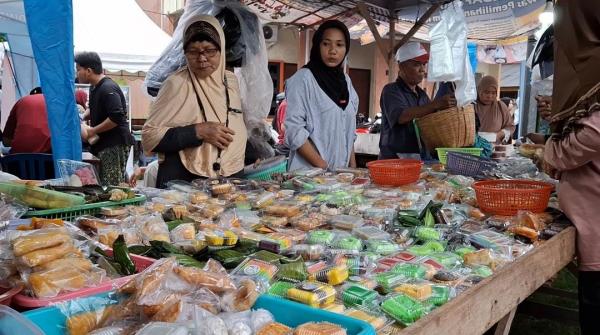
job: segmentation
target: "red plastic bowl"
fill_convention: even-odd
[[[367,163],[367,167],[369,170],[371,178],[375,184],[387,186],[400,186],[415,183],[419,179],[422,166],[423,166],[423,162],[419,160],[405,159],[391,159],[387,160],[380,160]]]

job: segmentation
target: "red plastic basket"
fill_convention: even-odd
[[[18,294],[23,290],[23,286],[17,286],[13,288],[8,287],[0,286],[0,304],[3,305],[10,306],[12,301],[13,297]]]
[[[478,204],[481,210],[487,213],[497,215],[516,215],[518,211],[525,210],[537,213],[545,211],[547,207],[550,196],[553,190],[553,185],[549,183],[525,180],[490,180],[473,183],[473,185],[476,195]]]
[[[375,184],[390,186],[399,186],[414,183],[419,179],[422,166],[423,166],[423,162],[419,160],[403,159],[391,159],[387,160],[380,160],[367,163],[367,167],[369,170],[371,178]]]

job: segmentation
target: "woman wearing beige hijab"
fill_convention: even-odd
[[[145,153],[158,153],[160,162],[157,179],[157,187],[164,188],[167,182],[174,180],[191,180],[204,177],[235,176],[243,170],[247,134],[242,114],[238,83],[234,74],[225,70],[224,33],[217,20],[211,16],[201,15],[190,19],[184,32],[183,45],[187,65],[173,74],[164,82],[158,95],[151,107],[149,115],[142,132],[142,143]]]
[[[507,106],[497,98],[499,85],[497,79],[491,76],[485,76],[480,81],[477,88],[478,94],[478,98],[475,107],[475,111],[480,124],[478,131],[496,133],[496,143],[500,144],[511,140],[515,127],[513,120]]]

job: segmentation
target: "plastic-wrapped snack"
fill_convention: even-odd
[[[449,286],[455,286],[459,284],[462,278],[463,277],[459,276],[456,272],[454,272],[442,270],[436,273],[433,278],[433,281],[437,283],[443,284]]]
[[[77,225],[83,229],[87,229],[97,233],[100,228],[106,228],[115,225],[120,221],[110,220],[104,220],[100,219],[90,216],[84,216],[76,219]]]
[[[251,258],[247,258],[235,269],[230,273],[233,275],[242,275],[252,277],[257,277],[261,278],[267,282],[270,282],[275,276],[278,270],[277,266],[271,263],[257,259]]]
[[[306,241],[309,244],[318,244],[327,246],[331,244],[336,236],[334,232],[325,230],[314,230],[316,231],[311,231],[308,235]]]
[[[440,240],[442,236],[440,232],[434,228],[424,227],[416,227],[413,233],[413,236],[417,239],[424,241],[435,240]]]
[[[228,246],[235,245],[238,239],[237,235],[231,230],[206,230],[202,232],[206,241],[209,246]]]
[[[351,231],[356,228],[358,228],[364,225],[364,220],[360,217],[348,215],[336,215],[329,220],[330,224],[334,227],[340,229]]]
[[[378,313],[377,311],[359,308],[353,308],[346,311],[344,315],[360,320],[364,321],[368,323],[376,330],[383,328],[388,322],[387,318],[380,312]]]
[[[325,310],[333,313],[342,314],[345,312],[345,308],[343,304],[338,303],[334,303],[332,304],[327,306],[323,308]]]
[[[323,214],[316,212],[312,212],[307,215],[302,215],[295,217],[290,220],[290,224],[297,229],[308,232],[323,226],[327,224],[327,216]]]
[[[251,202],[252,207],[256,209],[263,209],[269,206],[273,203],[276,198],[276,194],[272,192],[265,192],[261,194],[260,194],[253,200]]]
[[[451,295],[451,291],[450,287],[442,285],[433,285],[431,286],[432,292],[431,290],[431,295],[426,301],[426,302],[434,305],[435,306],[441,306],[447,302],[449,301]]]
[[[206,288],[217,294],[220,294],[224,292],[235,290],[236,286],[226,273],[217,273],[196,268],[190,267],[175,267],[173,270],[177,276],[186,282],[192,285]]]
[[[399,251],[401,246],[388,240],[372,239],[366,240],[366,250],[380,255],[390,255],[395,253]]]
[[[346,330],[338,325],[333,324],[325,322],[312,322],[310,323],[306,323],[297,327],[294,332],[294,335],[347,335]]]
[[[348,279],[349,275],[348,268],[346,264],[339,264],[334,266],[333,266],[317,272],[318,273],[311,274],[310,279],[330,284],[335,286],[344,283]]]
[[[276,216],[289,217],[294,217],[300,214],[300,207],[293,202],[281,202],[265,207],[265,213],[269,215]]]
[[[391,270],[391,272],[402,275],[406,278],[417,279],[421,279],[425,278],[428,269],[424,265],[412,263],[399,263],[394,266]]]
[[[370,272],[376,268],[376,264],[368,257],[364,255],[356,256],[342,257],[336,260],[336,264],[345,263],[348,268],[349,274],[351,276],[364,275]]]
[[[172,230],[170,232],[170,236],[172,241],[175,242],[179,242],[189,240],[194,240],[196,235],[196,233],[194,225],[190,223],[185,223],[179,225]]]
[[[405,276],[401,274],[390,272],[382,272],[384,273],[379,273],[375,275],[375,279],[382,290],[383,293],[387,293],[392,292],[394,287],[407,280]]]
[[[170,242],[170,237],[168,227],[160,215],[150,215],[150,216],[143,218],[139,227],[140,232],[145,242],[147,242],[155,240],[159,241]]]
[[[268,226],[277,227],[283,227],[287,226],[288,222],[288,218],[286,217],[269,216],[265,216],[260,219],[260,223],[264,224]]]
[[[226,249],[222,250],[215,251],[213,256],[215,260],[219,261],[224,267],[230,269],[235,267],[239,265],[245,257],[243,254],[235,250]]]
[[[150,322],[140,329],[136,334],[141,335],[187,335],[189,332],[186,326],[171,323],[163,322]]]
[[[253,258],[273,264],[279,263],[280,260],[285,257],[281,255],[264,250],[260,250],[250,256]]]
[[[122,229],[118,226],[108,226],[110,227],[100,228],[98,231],[98,241],[103,244],[107,246],[112,247],[112,246],[114,242],[122,232]]]
[[[55,246],[42,249],[35,250],[18,257],[18,261],[24,265],[30,267],[35,267],[49,262],[55,260],[62,258],[70,254],[77,254],[77,250],[72,243],[73,242],[65,242]]]
[[[289,299],[317,308],[321,308],[331,304],[335,301],[336,292],[333,286],[317,282],[306,281],[295,285],[297,286],[287,291],[287,294]]]
[[[384,300],[381,306],[382,310],[391,317],[405,326],[408,326],[422,317],[424,313],[424,308],[422,304],[406,295],[402,294],[398,294],[398,295],[390,297]]]
[[[464,245],[462,246],[456,247],[453,252],[461,257],[464,257],[464,255],[469,253],[477,251],[474,247],[468,245]]]
[[[279,246],[279,252],[286,250],[288,250],[292,247],[293,243],[291,239],[288,235],[281,233],[271,233],[266,235],[269,239],[270,240],[278,244]],[[260,241],[263,242],[265,241]]]
[[[71,237],[65,229],[60,228],[56,229],[52,228],[53,229],[43,229],[25,233],[19,234],[19,236],[13,239],[12,242],[13,254],[18,257],[34,251],[57,246],[71,241]]]
[[[377,300],[379,296],[375,291],[363,287],[359,285],[351,285],[345,288],[344,288],[341,294],[341,299],[346,307],[361,306],[373,306],[377,304]]]
[[[442,265],[447,269],[453,269],[458,267],[461,266],[462,262],[462,258],[458,255],[454,253],[448,252],[441,252],[439,253],[435,253],[430,255],[429,257],[433,259]]]
[[[432,294],[432,286],[429,282],[425,281],[412,281],[407,283],[403,283],[394,288],[394,291],[398,293],[402,293],[407,295],[414,299],[419,301],[423,301],[429,298]]]
[[[485,278],[489,277],[489,276],[493,275],[493,272],[491,268],[487,266],[483,265],[477,265],[479,266],[474,266],[472,269],[472,274],[478,276]]]
[[[293,282],[300,282],[305,280],[308,278],[308,274],[306,266],[304,262],[294,262],[286,264],[281,264],[277,273],[277,279]]]
[[[253,306],[257,299],[259,295],[256,283],[253,280],[245,279],[241,281],[236,290],[230,291],[223,296],[221,305],[223,310],[229,312],[237,312],[249,310]]]
[[[368,225],[370,226],[364,226],[353,229],[353,234],[358,237],[364,240],[372,239],[383,240],[387,240],[391,238],[390,234],[376,227]]]
[[[341,234],[340,233],[336,239],[335,239],[331,245],[332,247],[337,249],[348,250],[361,251],[363,247],[362,241],[359,239],[355,237]]]
[[[258,330],[257,329],[256,335],[290,335],[292,331],[292,329],[280,323],[274,322],[273,322],[264,326]]]
[[[342,211],[339,205],[334,204],[330,203],[323,203],[319,208],[320,213],[331,216],[340,215]]]
[[[534,229],[530,228],[526,226],[520,226],[514,225],[516,226],[512,226],[508,227],[507,231],[512,234],[513,234],[518,237],[524,237],[526,242],[534,242],[538,240],[539,238],[539,232]]]
[[[55,296],[64,291],[74,291],[85,287],[99,284],[105,278],[105,272],[100,269],[84,266],[77,266],[78,262],[74,260],[70,266],[66,265],[59,267],[48,268],[48,269],[31,273],[28,278],[29,284],[34,295],[39,298],[50,298]]]
[[[278,296],[283,298],[287,298],[287,294],[288,290],[295,287],[295,284],[290,282],[284,281],[276,281],[271,285],[269,289],[268,294]]]
[[[326,249],[326,247],[322,245],[299,244],[292,247],[292,252],[296,254],[301,256],[306,261],[311,261],[320,259],[324,253]]]

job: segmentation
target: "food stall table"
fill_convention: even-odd
[[[491,276],[427,315],[404,330],[394,324],[380,331],[381,335],[429,335],[434,334],[457,335],[480,335],[497,323],[496,335],[509,333],[511,323],[518,305],[532,294],[548,280],[571,262],[575,254],[575,227],[569,227],[563,231],[514,261],[503,267]]]

